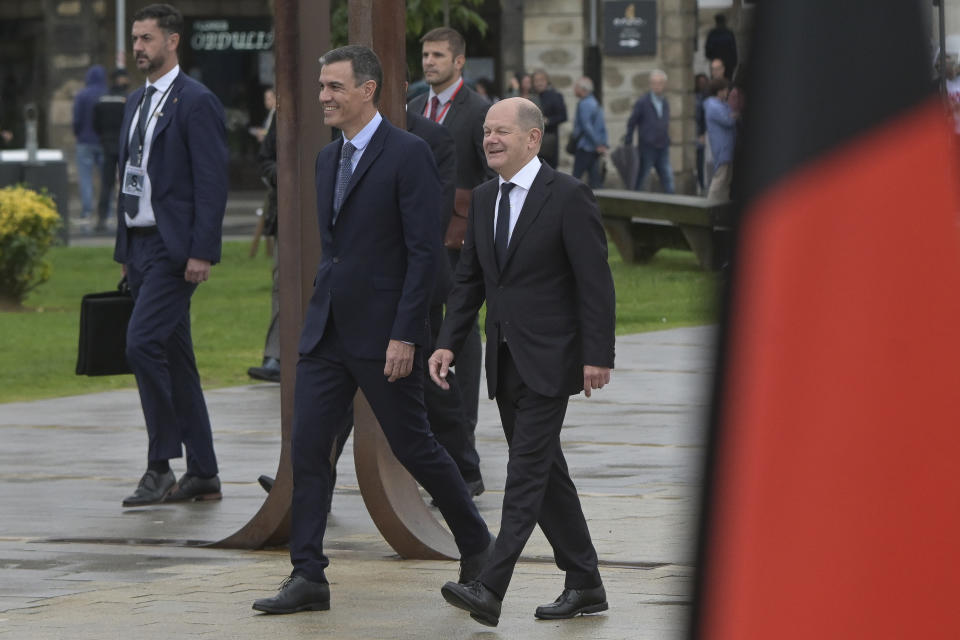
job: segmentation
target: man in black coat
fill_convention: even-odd
[[[540,158],[554,168],[558,168],[559,154],[558,126],[568,119],[566,106],[562,95],[552,87],[547,72],[541,68],[533,72],[533,86],[539,97],[545,122],[545,128],[543,142],[541,146]]]
[[[488,162],[500,175],[473,191],[466,238],[448,302],[448,312],[429,363],[430,376],[441,388],[479,308],[486,300],[487,378],[489,395],[496,398],[509,448],[501,526],[492,554],[476,581],[465,584],[449,582],[441,589],[445,599],[485,625],[495,626],[514,567],[535,525],[539,523],[553,549],[557,566],[566,573],[564,592],[555,602],[536,608],[536,618],[557,619],[607,610],[607,602],[588,528],[560,446],[560,433],[569,397],[582,391],[587,395],[609,382],[614,362],[615,297],[599,209],[590,188],[571,176],[557,172],[537,158],[544,126],[541,112],[528,99],[510,98],[491,106],[484,124],[484,146]]]
[[[112,85],[109,91],[100,97],[94,106],[93,119],[93,127],[99,137],[103,152],[100,199],[98,205],[98,219],[96,225],[96,231],[105,230],[110,214],[111,204],[116,195],[114,190],[118,168],[119,140],[124,114],[127,93],[129,89],[129,75],[125,69],[119,68],[112,73]]]
[[[704,47],[704,53],[707,60],[721,59],[724,66],[724,76],[728,81],[732,80],[738,61],[737,48],[735,34],[726,26],[726,17],[723,13],[715,15],[715,27],[708,32]]]
[[[408,112],[418,113],[446,127],[453,136],[456,147],[457,189],[470,190],[494,176],[487,165],[482,145],[482,124],[490,103],[466,86],[462,74],[465,58],[466,43],[461,34],[447,26],[431,30],[421,38],[424,79],[430,86],[429,92],[416,97],[408,104]],[[475,328],[468,337],[458,365],[457,378],[468,419],[471,441],[476,426],[479,395],[481,356],[479,329],[475,322]],[[460,254],[460,247],[448,248],[451,264],[455,270]]]

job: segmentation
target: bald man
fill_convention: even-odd
[[[429,365],[432,381],[446,389],[446,375],[471,328],[472,318],[486,300],[486,371],[489,396],[496,399],[509,448],[509,455],[501,527],[496,543],[477,580],[465,584],[448,582],[441,590],[445,599],[483,624],[495,627],[515,565],[535,525],[539,524],[553,548],[557,566],[566,573],[565,588],[556,602],[536,608],[536,618],[557,619],[607,610],[607,602],[588,528],[561,450],[560,434],[569,397],[583,392],[588,396],[609,382],[614,362],[614,289],[599,210],[590,188],[571,176],[559,173],[537,158],[545,126],[540,110],[525,98],[511,98],[492,105],[485,118],[482,143],[488,164],[499,176],[474,190],[469,213],[467,232],[443,324]]]

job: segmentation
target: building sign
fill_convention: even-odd
[[[655,55],[657,30],[656,0],[645,0],[623,1],[617,0],[603,2],[604,24],[604,53],[608,55]]]
[[[270,19],[232,19],[194,20],[190,26],[189,33],[190,48],[196,52],[251,52],[272,50],[274,36]]]

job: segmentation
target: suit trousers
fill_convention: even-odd
[[[310,354],[301,354],[297,367],[292,445],[293,488],[290,551],[293,573],[318,582],[326,582],[325,569],[330,563],[322,548],[330,496],[331,470],[331,453],[358,388],[363,391],[397,459],[432,497],[451,530],[462,555],[472,555],[484,550],[489,542],[489,532],[470,496],[455,463],[430,431],[423,399],[424,372],[421,352],[415,355],[413,369],[410,375],[390,383],[383,373],[384,361],[355,358],[346,352],[330,315],[322,339]]]
[[[455,369],[464,408],[468,422],[468,435],[471,445],[475,446],[475,430],[477,422],[482,363],[482,350],[479,325],[477,320],[468,334],[456,362]],[[460,255],[460,250],[448,250],[448,254],[453,271],[456,271]]]
[[[126,356],[137,381],[148,434],[148,462],[182,457],[182,444],[186,447],[188,472],[201,477],[212,477],[218,473],[210,423],[195,360],[190,329],[190,299],[197,285],[184,280],[185,263],[171,262],[159,232],[148,235],[129,234],[130,260],[127,265],[127,278],[135,303],[127,334]]]
[[[426,377],[424,383],[424,395],[429,423],[436,438],[452,457],[465,481],[472,482],[481,479],[478,453],[470,437],[469,421],[464,410],[462,396],[455,372],[452,368],[447,379],[451,388],[444,390]],[[443,312],[442,305],[435,305],[430,307],[431,347],[429,351],[432,353],[442,322]]]
[[[592,588],[601,584],[597,557],[575,487],[570,477],[560,443],[560,433],[569,399],[542,396],[529,389],[520,377],[506,343],[500,345],[498,356],[498,381],[496,398],[509,448],[507,473],[500,528],[492,557],[480,576],[480,581],[502,599],[507,589],[516,563],[535,525],[539,525],[552,547],[557,566],[566,573],[565,588],[578,589]]]

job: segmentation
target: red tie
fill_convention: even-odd
[[[433,96],[431,100],[430,111],[430,120],[436,121],[437,117],[437,113],[439,108],[440,102],[438,96]]]

